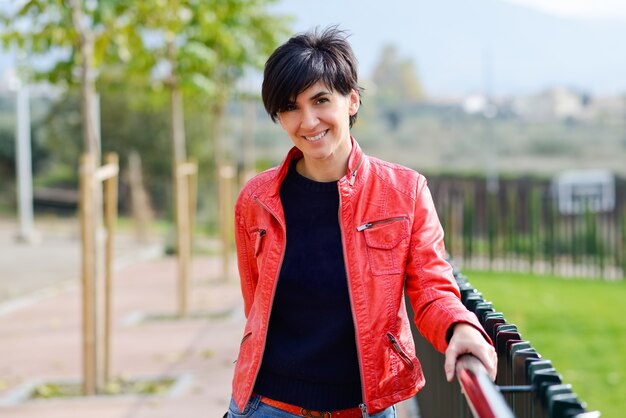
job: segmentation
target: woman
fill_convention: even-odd
[[[410,298],[419,331],[439,350],[446,353],[445,370],[448,380],[453,380],[456,357],[471,352],[483,362],[491,376],[495,377],[495,352],[475,316],[463,307],[449,266],[444,257],[443,234],[424,178],[413,170],[364,155],[351,133],[361,101],[354,55],[344,33],[333,26],[321,33],[313,32],[294,36],[274,51],[266,63],[262,91],[263,104],[273,121],[278,121],[294,145],[282,164],[253,178],[241,191],[235,210],[236,245],[245,313],[247,320],[235,371],[229,417],[395,417],[395,404],[414,395],[425,383],[415,351],[404,303],[404,291]]]

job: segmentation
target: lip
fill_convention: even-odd
[[[306,141],[311,142],[316,142],[320,140],[326,136],[329,130],[330,129],[326,129],[316,134],[311,136],[307,135],[302,135],[302,136]]]

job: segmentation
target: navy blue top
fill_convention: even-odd
[[[362,403],[362,396],[355,333],[346,276],[339,219],[339,195],[337,182],[318,182],[308,179],[297,173],[294,162],[281,186],[280,195],[286,221],[287,245],[273,304],[264,356],[255,387],[255,392],[273,399],[300,406],[308,409],[329,411],[355,407]]]

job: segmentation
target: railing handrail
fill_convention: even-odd
[[[456,366],[456,376],[472,413],[475,418],[516,418],[495,384],[489,378],[483,365],[477,357],[466,353],[458,358]]]
[[[585,405],[571,389],[571,385],[564,384],[560,375],[549,360],[544,360],[528,341],[524,340],[514,324],[508,324],[502,313],[495,310],[492,303],[485,300],[480,292],[471,285],[465,276],[455,269],[454,274],[464,306],[476,315],[488,335],[494,343],[498,357],[498,370],[496,382],[492,382],[478,358],[461,356],[456,367],[458,385],[449,385],[441,371],[445,364],[445,357],[431,346],[412,322],[412,329],[415,340],[416,353],[422,360],[424,374],[430,383],[415,396],[422,416],[434,416],[488,418],[528,418],[536,416],[555,418],[599,418],[599,411],[586,411]],[[410,300],[406,304],[410,317],[414,316]]]

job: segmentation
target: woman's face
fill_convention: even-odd
[[[282,127],[290,137],[295,146],[304,153],[305,164],[316,166],[337,164],[337,167],[343,167],[348,159],[351,149],[349,118],[359,110],[359,95],[354,89],[347,97],[336,91],[331,91],[323,82],[319,81],[299,94],[287,109],[277,114]]]

